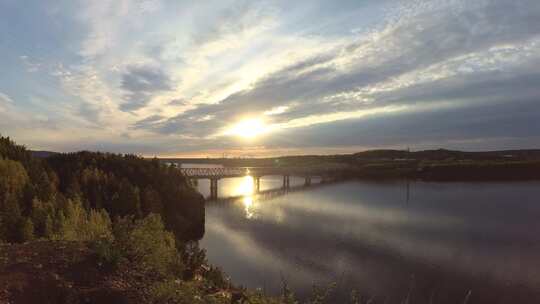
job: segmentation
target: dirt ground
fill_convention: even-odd
[[[144,303],[146,298],[144,276],[126,267],[120,271],[112,271],[105,268],[84,244],[71,242],[36,241],[24,244],[0,245],[0,304],[9,303],[19,304],[34,303],[46,304],[51,303],[113,303],[117,304],[130,303]]]

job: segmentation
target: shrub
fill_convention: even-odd
[[[17,233],[17,241],[20,242],[24,242],[29,241],[34,239],[34,226],[30,218],[23,218],[21,217],[18,224]]]
[[[176,248],[174,235],[170,232],[166,231],[160,216],[156,214],[151,214],[143,219],[134,221],[132,217],[119,218],[115,224],[114,235],[116,244],[124,254],[128,258],[143,268],[153,270],[163,275],[174,274],[180,274],[183,270],[183,264]]]
[[[91,247],[96,254],[100,262],[104,267],[112,269],[116,269],[120,263],[124,258],[124,254],[118,246],[116,246],[113,240],[109,238],[103,238],[97,240],[92,243]]]
[[[210,266],[208,270],[204,273],[204,277],[205,279],[211,287],[218,288],[226,288],[230,286],[230,282],[228,280],[225,276],[223,272],[220,268],[212,266]]]
[[[154,284],[150,289],[150,295],[153,303],[160,304],[228,304],[232,301],[223,295],[206,295],[201,292],[201,286],[194,282],[188,282],[177,280],[168,280]]]
[[[68,200],[64,213],[65,217],[64,223],[60,225],[59,237],[64,240],[75,241],[84,240],[83,235],[83,231],[87,220],[87,216],[86,212],[79,200],[75,200],[77,201]]]
[[[337,286],[334,282],[328,286],[320,286],[314,285],[313,288],[312,292],[312,296],[309,302],[307,303],[314,304],[321,304],[326,303],[330,296]]]
[[[112,223],[108,214],[104,209],[98,211],[94,210],[90,210],[88,216],[87,223],[84,228],[83,238],[87,240],[112,239]]]
[[[206,254],[205,250],[199,247],[197,242],[188,242],[178,246],[179,250],[182,254],[182,259],[184,263],[185,267],[184,275],[184,279],[192,279],[194,275],[197,270],[201,269],[202,266],[207,264]]]
[[[65,214],[61,211],[58,215],[56,228],[57,232],[55,236],[56,239],[75,241],[95,241],[101,239],[112,239],[112,224],[108,213],[103,209],[98,211],[94,210],[86,211],[79,200],[68,200],[65,209]]]

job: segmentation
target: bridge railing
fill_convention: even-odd
[[[180,170],[185,176],[192,177],[213,177],[217,178],[227,176],[240,176],[249,174],[249,171],[244,168],[180,168]]]
[[[308,176],[325,175],[332,174],[336,172],[345,170],[349,167],[342,165],[320,165],[322,166],[298,167],[228,167],[206,168],[180,168],[181,172],[186,176],[196,178],[218,178],[242,176],[250,175],[259,177],[267,175],[289,175]]]

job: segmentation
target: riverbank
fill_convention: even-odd
[[[358,164],[355,167],[343,172],[342,178],[379,179],[416,179],[428,181],[496,181],[529,180],[540,180],[540,161],[533,161],[391,161],[369,162]]]
[[[181,165],[181,164],[200,165],[217,165],[227,167],[246,167],[299,168],[321,167],[340,168],[333,172],[333,178],[348,179],[352,178],[373,179],[417,179],[438,181],[511,180],[527,180],[540,179],[540,150],[512,150],[481,152],[468,152],[440,149],[411,152],[402,150],[374,150],[342,155],[315,155],[289,156],[270,158],[189,158],[175,158],[159,159],[163,163]]]
[[[91,243],[55,241],[35,241],[22,244],[0,244],[0,303],[31,304],[35,303],[48,304],[112,304],[179,303],[236,303],[236,299],[249,299],[254,303],[278,303],[261,295],[251,294],[231,286],[217,286],[216,277],[207,277],[202,272],[211,270],[209,266],[203,265],[197,275],[190,280],[169,277],[152,269],[123,260],[113,267],[103,261]]]

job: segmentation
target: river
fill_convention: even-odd
[[[237,199],[206,203],[206,233],[199,245],[206,249],[209,262],[222,268],[231,278],[234,283],[275,295],[280,293],[283,280],[300,298],[305,299],[311,292],[313,283],[325,286],[336,283],[333,296],[336,303],[346,302],[352,289],[357,290],[365,302],[378,303],[540,303],[540,182],[454,183],[420,182],[378,182],[352,181],[316,186],[300,191],[261,196],[253,195],[253,182],[251,177],[220,180],[219,190],[220,196],[241,196]],[[280,188],[282,182],[281,177],[265,177],[261,181],[261,190]],[[203,194],[208,195],[209,183],[200,180],[198,187]],[[303,179],[291,179],[292,185],[301,186]]]

